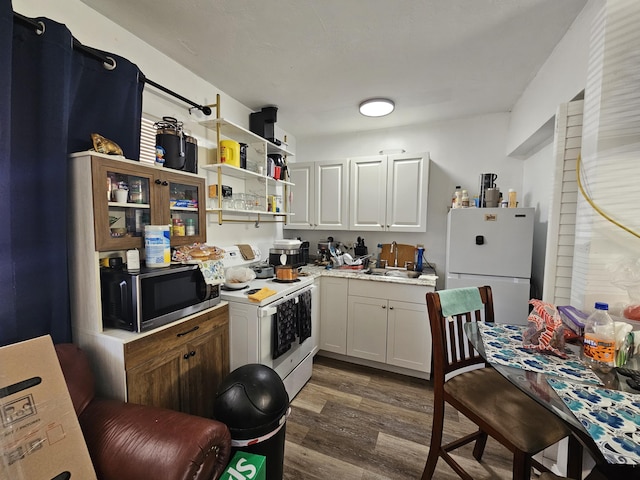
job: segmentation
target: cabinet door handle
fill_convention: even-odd
[[[193,328],[185,332],[178,333],[176,336],[179,337],[181,337],[193,332],[199,329],[199,326],[194,326]]]
[[[386,309],[386,306],[384,305],[380,306],[383,308],[381,309]]]
[[[161,185],[161,181],[160,179],[156,179],[154,183],[159,185],[160,183]]]
[[[165,186],[169,185],[168,184],[168,182],[166,181],[162,181],[162,185]]]
[[[389,307],[390,310],[393,310],[393,307]]]
[[[189,357],[189,353],[185,353],[183,356],[184,359],[188,359]]]
[[[191,351],[190,353],[189,351],[189,356],[193,357],[194,355],[195,357],[196,353],[195,351]]]

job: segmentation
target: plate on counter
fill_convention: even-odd
[[[240,290],[245,288],[249,286],[249,282],[224,282],[224,288],[225,286],[227,290]]]

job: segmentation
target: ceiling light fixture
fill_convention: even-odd
[[[384,98],[374,98],[363,101],[359,107],[360,114],[371,117],[377,117],[384,116],[390,114],[394,110],[395,106],[394,102],[392,100]]]

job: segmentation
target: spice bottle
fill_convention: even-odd
[[[590,368],[606,373],[610,371],[614,366],[615,354],[615,330],[613,321],[608,312],[608,303],[596,302],[594,312],[585,320],[583,347],[583,359]]]
[[[469,207],[469,198],[467,190],[462,190],[461,201],[461,205],[464,209],[465,208]]]
[[[186,222],[186,234],[187,236],[191,236],[195,235],[195,227],[194,220],[192,219],[187,219]]]
[[[185,236],[185,226],[183,220],[179,218],[173,218],[172,223],[172,235],[175,236]]]
[[[461,190],[461,186],[458,185],[452,196],[452,199],[451,208],[459,208],[461,205],[461,197],[462,193]]]

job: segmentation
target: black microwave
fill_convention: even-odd
[[[220,302],[220,285],[207,285],[198,265],[174,265],[164,268],[142,268],[136,271],[129,271],[125,269],[100,268],[103,326],[141,332],[153,329],[214,306]]]

